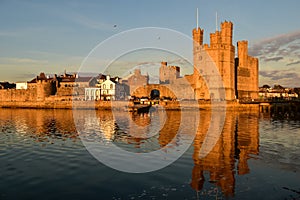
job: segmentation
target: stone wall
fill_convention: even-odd
[[[214,65],[218,69],[219,73],[222,78],[226,94],[226,100],[231,100],[235,99],[235,57],[235,49],[232,43],[232,39],[233,23],[224,21],[221,25],[221,31],[217,31],[210,34],[210,46],[206,44],[202,45],[201,43],[204,39],[199,39],[199,37],[203,37],[201,29],[193,30],[194,42],[194,65],[195,69],[194,71],[195,91],[197,91],[195,95],[196,99],[209,98],[213,95],[207,95],[208,91],[206,86],[206,89],[204,82],[208,80],[206,77],[205,81],[197,76],[201,76],[201,70],[205,67],[210,65]],[[208,54],[209,58],[203,61],[203,54]]]
[[[192,85],[194,86],[195,96],[196,99],[211,99],[213,95],[212,87],[208,91],[208,83],[213,77],[209,74],[202,73],[210,69],[217,68],[222,79],[226,95],[226,100],[233,100],[236,98],[243,99],[245,98],[254,99],[258,98],[258,59],[248,55],[248,41],[241,41],[237,43],[238,53],[238,58],[235,58],[235,48],[232,44],[233,28],[233,23],[224,21],[226,22],[221,23],[221,30],[210,34],[210,45],[206,44],[203,44],[203,31],[199,28],[193,30],[193,36],[194,44],[193,48],[194,64],[194,73],[192,76]]]
[[[60,87],[58,88],[57,89],[56,96],[64,97],[68,97],[77,96],[80,98],[84,99],[85,91],[85,89],[81,87]]]
[[[257,99],[258,97],[258,59],[250,56],[248,54],[248,42],[246,41],[238,41],[237,45],[238,49],[238,57],[236,62],[237,74],[237,98],[242,99]]]
[[[57,88],[55,83],[56,82],[39,80],[37,83],[32,83],[28,84],[28,88],[26,89],[0,89],[0,102],[17,102],[34,101],[32,102],[39,101],[44,101],[52,97],[52,99],[59,99],[59,100],[63,99],[68,100],[73,98],[73,97],[79,100],[84,99],[84,88],[78,87],[61,87]]]
[[[151,91],[154,90],[158,90],[160,94],[160,98],[166,97],[174,99],[194,99],[194,90],[191,84],[184,78],[178,78],[175,83],[169,84],[151,84],[144,86],[138,87],[132,94],[132,95],[140,98],[141,97],[150,97]]]
[[[129,87],[131,97],[132,95],[133,97],[135,93],[136,95],[136,89],[142,86],[146,86],[148,84],[149,78],[147,75],[142,75],[140,69],[136,69],[134,72],[134,74],[128,78],[128,82],[126,83]]]
[[[165,84],[174,83],[180,76],[180,68],[177,66],[167,66],[167,62],[161,62],[161,66],[159,70],[159,80],[160,84]]]
[[[22,90],[24,89],[19,90],[13,89],[1,89],[0,92],[0,101],[3,102],[8,102],[25,101],[36,101],[37,99],[37,89],[35,88],[30,88],[32,89]]]
[[[210,55],[211,59],[215,64],[216,67],[219,71],[221,77],[222,77],[226,95],[226,100],[231,100],[235,99],[235,72],[234,74],[235,67],[234,63],[235,55],[235,48],[232,44],[232,38],[233,24],[230,22],[226,22],[225,20],[225,22],[221,24],[221,32],[217,31],[212,35],[216,35],[213,37],[211,37],[210,46],[205,46],[205,51]]]

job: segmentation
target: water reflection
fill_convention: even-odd
[[[56,111],[58,110],[46,110],[24,109],[1,109],[0,116],[0,127],[2,127],[1,133],[3,133],[7,131],[16,133],[20,136],[33,138],[37,142],[54,142],[54,140],[59,139],[63,140],[70,139],[74,140],[74,141],[79,139],[76,130],[72,116],[72,111],[70,110]]]
[[[262,116],[258,113],[236,112],[227,112],[223,129],[221,134],[211,151],[203,158],[199,155],[210,125],[212,113],[208,111],[200,111],[200,119],[194,142],[191,148],[192,156],[188,158],[193,164],[190,185],[193,190],[198,191],[204,190],[207,184],[212,184],[220,188],[225,196],[234,196],[236,188],[237,176],[249,174],[251,170],[248,164],[249,158],[257,158],[259,151],[259,122],[270,121],[269,116]],[[85,137],[92,137],[95,132],[92,128],[96,120],[100,127],[105,139],[113,142],[120,147],[128,151],[137,152],[151,152],[166,146],[172,148],[186,142],[183,138],[177,136],[177,132],[180,130],[187,134],[193,134],[193,130],[197,127],[195,116],[191,115],[187,120],[194,123],[194,127],[180,126],[182,113],[175,111],[159,111],[150,113],[138,114],[129,113],[129,121],[124,112],[97,111],[95,119],[91,117],[95,111],[84,111],[78,111],[83,117],[77,123],[82,124],[82,128],[87,130],[88,135]],[[0,121],[1,133],[10,134],[14,133],[23,138],[29,138],[36,142],[55,144],[60,141],[80,141],[74,124],[73,113],[71,110],[27,110],[1,109],[0,116]],[[275,151],[268,146],[274,146],[275,140],[270,134],[262,137],[265,141],[260,146],[269,152]],[[158,130],[156,134],[146,138],[137,137],[141,130],[147,131],[153,128]],[[290,162],[295,162],[298,150],[297,148],[293,154],[290,150],[285,157],[293,155]],[[4,143],[0,144],[0,151],[8,147],[3,145],[10,145],[7,138],[1,136],[1,140],[5,139]],[[277,126],[271,123],[264,125],[265,129],[269,127],[271,129]],[[294,135],[295,141],[291,145],[290,149],[295,148],[297,137],[298,136]],[[285,156],[284,149],[280,147],[281,154]],[[299,127],[299,123],[295,123],[292,127]],[[279,156],[281,160],[287,161]]]
[[[201,191],[204,187],[206,181],[220,187],[225,196],[234,196],[235,190],[235,176],[249,173],[248,159],[258,155],[259,149],[259,113],[236,112],[227,112],[223,129],[220,137],[216,139],[216,143],[210,152],[202,159],[200,155],[200,152],[210,126],[212,113],[208,111],[200,111],[200,120],[193,145],[194,149],[193,156],[194,165],[190,185],[196,191]],[[152,137],[148,138],[138,137],[137,127],[145,128],[154,123],[152,120],[154,115],[160,115],[160,112],[154,113],[134,114],[130,113],[130,121],[125,117],[123,113],[113,113],[108,111],[104,112],[96,112],[101,128],[105,136],[105,138],[114,142],[119,146],[129,151],[141,152],[136,150],[141,148],[143,153],[156,150],[167,145],[171,148],[185,142],[185,141],[176,135],[180,127],[181,117],[180,112],[176,111],[167,111],[165,114],[166,120],[163,125],[159,124],[154,125],[160,128],[158,133]],[[185,127],[186,134],[193,134],[192,127]],[[196,121],[192,114],[188,121]],[[169,145],[172,140],[173,144]],[[209,173],[209,178],[206,174]],[[176,140],[173,140],[175,136]],[[149,130],[146,128],[145,131]]]
[[[100,132],[104,135],[103,139],[112,142],[119,147],[129,152],[151,152],[166,146],[166,151],[174,149],[179,145],[187,142],[184,137],[178,136],[176,132],[180,131],[189,136],[196,132],[194,143],[180,159],[165,169],[150,173],[136,175],[117,172],[102,165],[87,152],[76,130],[72,110],[50,110],[0,109],[0,181],[0,200],[2,190],[12,197],[15,193],[15,188],[23,191],[18,197],[28,193],[41,195],[46,190],[64,199],[65,187],[84,185],[85,190],[79,191],[75,188],[70,189],[71,194],[75,191],[83,195],[89,193],[94,198],[105,193],[107,199],[115,195],[119,188],[127,187],[123,194],[128,198],[135,192],[137,187],[148,192],[153,192],[159,198],[163,191],[157,188],[164,186],[177,189],[169,192],[184,198],[192,199],[196,196],[194,191],[201,193],[209,191],[213,187],[218,191],[222,190],[222,195],[239,199],[256,194],[259,199],[269,195],[282,199],[292,197],[299,198],[298,194],[300,162],[299,156],[300,150],[300,125],[299,120],[279,120],[263,114],[240,112],[226,112],[225,123],[221,133],[212,149],[205,157],[201,157],[201,150],[211,123],[212,112],[206,111],[200,111],[199,124],[191,111],[161,111],[137,115],[130,113],[126,117],[124,112],[98,111],[78,111],[82,118],[75,122],[81,124],[87,135],[82,139],[93,140]],[[191,115],[184,115],[192,126],[181,126],[182,116],[187,113]],[[139,138],[139,134],[144,135],[149,129],[158,130],[155,134]],[[123,159],[122,155],[111,159]],[[95,124],[102,127],[94,130]],[[58,188],[57,183],[62,184]]]
[[[227,112],[224,128],[219,138],[217,143],[212,150],[206,157],[202,158],[199,157],[199,152],[209,126],[211,113],[207,112],[201,112],[200,124],[194,143],[194,152],[193,156],[194,162],[194,167],[192,173],[191,187],[197,191],[202,191],[205,181],[213,183],[220,187],[225,196],[233,196],[235,192],[235,176],[236,172],[240,175],[247,174],[250,170],[246,161],[253,155],[257,155],[259,146],[259,135],[258,128],[259,117],[258,113],[239,113]],[[205,172],[209,172],[209,176],[208,181],[204,175]]]

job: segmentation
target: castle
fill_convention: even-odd
[[[226,100],[243,99],[258,99],[258,59],[248,55],[248,41],[237,41],[237,56],[235,59],[235,48],[232,43],[233,29],[233,23],[225,21],[226,22],[221,23],[221,30],[210,34],[210,46],[207,44],[203,44],[203,40],[204,30],[198,27],[193,30],[193,52],[194,70],[192,84],[194,84],[195,92],[195,98],[200,99],[202,98],[207,99],[212,98],[212,94],[209,95],[203,83],[203,79],[197,78],[200,76],[202,65],[207,65],[210,63],[206,63],[213,61],[222,79],[226,96]],[[201,51],[204,51],[209,55],[211,60],[202,61]]]
[[[248,41],[237,41],[237,55],[235,52],[235,47],[232,43],[233,33],[233,23],[225,21],[221,25],[220,30],[210,34],[210,44],[203,44],[204,30],[197,26],[192,32],[193,40],[193,74],[180,77],[180,68],[177,66],[168,66],[166,62],[161,62],[161,66],[159,72],[159,84],[149,84],[149,75],[142,75],[138,68],[128,77],[114,83],[115,79],[108,80],[109,86],[101,88],[96,85],[101,83],[101,80],[107,80],[103,74],[99,77],[79,77],[75,74],[71,75],[66,73],[62,76],[46,77],[44,73],[30,81],[16,84],[16,90],[12,89],[0,90],[0,101],[34,101],[57,100],[71,100],[72,98],[76,100],[105,100],[108,95],[110,100],[127,100],[129,96],[142,97],[149,97],[152,99],[182,99],[205,100],[211,100],[218,99],[231,101],[236,99],[245,100],[252,100],[258,98],[258,59],[248,55]],[[211,89],[210,84],[216,80],[214,74],[204,73],[208,69],[212,71],[217,70],[223,86],[217,86]],[[216,95],[221,90],[226,92],[222,97]]]
[[[204,30],[199,27],[192,30],[193,40],[193,65],[194,69],[193,74],[182,77],[180,75],[180,68],[177,66],[167,66],[167,62],[161,62],[161,66],[159,72],[159,84],[154,84],[140,85],[140,87],[135,86],[134,91],[131,88],[130,95],[137,96],[137,97],[148,96],[155,90],[160,92],[160,97],[168,97],[172,99],[182,99],[209,100],[218,99],[231,101],[236,99],[245,100],[252,100],[258,98],[258,59],[248,55],[248,41],[237,41],[237,57],[235,57],[235,47],[232,43],[233,31],[233,23],[225,21],[226,22],[221,23],[221,30],[210,34],[210,45],[203,43]],[[218,75],[221,79],[223,86],[215,86],[215,88],[208,87],[208,83],[217,80],[213,76],[217,73],[205,73],[204,71],[208,69],[214,72],[214,68],[218,70]],[[225,93],[223,98],[216,95],[220,89],[224,89]]]
[[[210,34],[210,45],[203,43],[204,30],[198,27],[192,30],[193,40],[193,54],[194,70],[193,74],[184,76],[184,79],[188,80],[194,90],[192,95],[188,89],[183,97],[192,96],[195,100],[204,99],[215,99],[213,91],[208,89],[206,82],[213,78],[204,76],[211,76],[210,74],[206,75],[202,73],[204,68],[212,65],[217,68],[222,80],[225,93],[225,100],[244,99],[250,100],[251,99],[258,99],[258,59],[248,55],[248,41],[241,41],[237,42],[237,57],[235,57],[235,48],[232,43],[233,30],[233,26],[232,22],[226,22],[221,23],[221,30]],[[182,81],[179,75],[180,71],[179,67],[173,66],[167,66],[167,62],[162,62],[160,70],[160,84],[175,84],[179,88],[184,85],[176,83]],[[205,58],[206,54],[209,58]]]

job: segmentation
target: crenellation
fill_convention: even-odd
[[[139,97],[149,97],[152,90],[159,90],[159,96],[178,99],[210,100],[219,98],[215,94],[221,88],[209,88],[207,84],[214,83],[218,74],[222,77],[223,87],[226,97],[221,100],[249,99],[254,99],[258,98],[258,59],[248,55],[248,41],[245,40],[237,42],[237,56],[235,59],[235,47],[232,43],[233,31],[233,23],[225,21],[221,23],[220,29],[210,34],[210,44],[203,44],[203,38],[204,30],[199,27],[192,30],[193,38],[193,49],[194,73],[180,77],[180,67],[176,66],[168,66],[168,62],[161,62],[161,66],[159,70],[159,84],[149,84],[149,75],[142,75],[140,69],[135,69],[134,73],[125,78],[120,81],[118,77],[114,78],[100,74],[99,77],[80,77],[76,74],[67,74],[66,72],[60,76],[55,75],[51,78],[42,73],[30,81],[20,85],[26,88],[0,90],[0,101],[36,101],[40,102],[49,99],[55,99],[60,101],[64,99],[69,99],[75,96],[76,100],[84,100],[86,94],[85,89],[92,91],[97,87],[106,92],[100,95],[107,96],[109,89],[113,90],[114,87],[107,88],[100,85],[106,80],[110,80],[123,87],[124,85],[124,90],[120,91],[120,96],[128,98],[129,95]]]
[[[201,46],[202,44],[203,46],[203,40],[204,30],[198,27],[198,29],[194,28],[196,29],[193,29],[193,39],[196,44]]]
[[[198,51],[194,51],[194,74],[195,98],[198,99],[207,98],[211,98],[211,95],[202,95],[209,93],[208,88],[204,85],[206,84],[203,78],[197,78],[202,75],[199,73],[203,67],[209,66],[212,64],[216,66],[222,79],[226,95],[226,100],[233,100],[238,98],[238,90],[243,89],[243,93],[250,93],[249,97],[253,98],[257,98],[258,90],[258,60],[249,56],[248,53],[248,41],[242,41],[238,42],[237,46],[238,54],[238,58],[235,58],[235,47],[232,43],[233,31],[233,23],[226,21],[221,24],[221,30],[210,34],[210,45],[206,44],[203,45],[203,48]],[[209,55],[210,59],[204,60],[198,59],[204,51]],[[244,84],[250,84],[251,87],[242,86]],[[209,82],[209,78],[206,77],[205,80]],[[195,50],[197,44],[194,43],[194,48]],[[240,98],[244,98],[244,95],[240,96]],[[248,77],[247,81],[244,77]]]
[[[160,84],[167,84],[174,83],[180,76],[180,67],[176,66],[167,66],[167,62],[161,62],[161,66],[159,70],[159,80]]]
[[[224,21],[226,22],[221,23],[221,39],[223,44],[232,45],[233,25],[233,23],[231,22]]]
[[[239,41],[237,42],[238,52],[238,56],[236,64],[237,72],[237,97],[240,99],[254,99],[258,98],[258,59],[248,55],[248,41],[243,40],[245,41]]]
[[[216,33],[210,33],[210,40],[211,48],[217,48],[221,42],[221,35],[219,31],[214,32]]]

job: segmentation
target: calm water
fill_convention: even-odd
[[[204,157],[199,157],[206,133],[210,126],[212,113],[200,111],[200,119],[194,141],[188,149],[180,158],[170,165],[160,170],[147,173],[125,173],[110,168],[96,160],[86,149],[82,141],[92,139],[95,134],[93,129],[95,118],[104,136],[103,140],[111,141],[117,146],[130,152],[149,152],[162,148],[169,144],[170,149],[187,141],[175,135],[179,129],[187,131],[194,127],[186,127],[180,128],[181,117],[184,113],[176,111],[162,113],[158,111],[148,115],[131,115],[132,122],[125,121],[119,122],[114,121],[114,115],[122,116],[122,113],[112,113],[108,111],[100,111],[95,114],[91,111],[80,111],[80,121],[74,120],[72,110],[36,110],[0,109],[0,199],[255,199],[300,199],[300,120],[274,120],[268,116],[263,116],[258,113],[239,113],[227,112],[222,133],[216,140],[210,152]],[[135,126],[142,127],[151,126],[158,129],[159,133],[149,138],[139,138],[128,134],[140,132]],[[163,114],[165,120],[163,124],[153,123],[155,115],[159,116]],[[78,128],[86,131],[79,137],[77,133]],[[123,160],[120,156],[111,159],[119,160]],[[80,128],[74,125],[74,121],[80,124]]]

